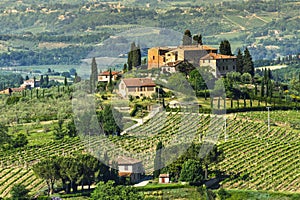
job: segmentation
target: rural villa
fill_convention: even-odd
[[[155,89],[156,85],[151,78],[125,78],[121,80],[119,84],[119,94],[124,98],[128,98],[130,95],[134,97],[150,97],[155,93]]]
[[[176,72],[176,66],[177,66],[184,61],[187,61],[197,67],[208,66],[212,68],[213,73],[215,77],[219,77],[224,76],[229,72],[236,71],[236,56],[230,56],[219,54],[217,53],[217,49],[209,46],[203,45],[183,45],[176,47],[153,47],[148,50],[148,69],[161,68],[163,72],[167,72],[172,73]]]
[[[142,163],[142,161],[133,158],[127,157],[121,156],[123,157],[118,157],[117,162],[118,164],[119,176],[125,178],[129,178],[130,183],[135,183],[140,181],[142,177],[145,173]]]

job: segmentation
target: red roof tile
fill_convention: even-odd
[[[235,59],[236,57],[237,56],[232,56],[220,54],[212,53],[210,53],[206,55],[201,58],[201,60],[210,60],[225,59]]]
[[[148,78],[127,78],[122,80],[124,81],[124,82],[127,87],[134,87],[149,86],[156,86],[156,85],[153,81],[152,79]]]

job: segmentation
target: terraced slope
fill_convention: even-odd
[[[226,128],[224,118],[219,116],[211,115],[204,115],[192,113],[166,113],[162,112],[142,125],[132,130],[126,135],[121,136],[99,137],[87,137],[80,139],[70,139],[62,141],[50,142],[42,146],[36,146],[15,151],[0,153],[0,193],[2,198],[8,196],[9,191],[13,184],[18,183],[23,183],[36,194],[46,184],[34,175],[31,169],[33,164],[46,157],[56,155],[69,155],[78,152],[90,150],[99,157],[105,150],[110,154],[117,153],[121,155],[131,156],[144,161],[145,170],[150,173],[155,155],[155,149],[158,141],[162,141],[166,147],[171,144],[188,144],[191,142],[199,143],[206,139],[210,135],[216,139],[219,146],[224,150],[225,158],[222,162],[218,164],[218,169],[230,176],[229,178],[223,181],[224,188],[231,188],[300,192],[300,131],[273,126],[269,131],[265,123],[230,118],[226,119]],[[213,135],[219,131],[220,135]]]

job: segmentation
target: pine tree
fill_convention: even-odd
[[[251,74],[252,78],[254,75],[254,64],[252,60],[252,57],[247,47],[244,52],[243,61],[244,66],[243,73],[247,73]]]
[[[244,66],[243,61],[243,55],[240,49],[238,49],[238,52],[236,62],[236,71],[242,74],[243,72],[243,64]]]

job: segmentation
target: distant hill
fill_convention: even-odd
[[[300,28],[299,19],[300,1],[285,0],[280,2],[276,0],[268,1],[257,0],[253,1],[222,1],[218,0],[210,1],[172,1],[168,0],[162,1],[104,1],[54,0],[50,2],[42,0],[38,2],[31,0],[21,1],[0,1],[0,40],[1,52],[38,50],[44,48],[43,44],[47,43],[50,47],[59,48],[78,46],[93,46],[100,43],[111,36],[140,27],[156,27],[174,30],[182,33],[189,28],[193,34],[202,33],[204,43],[217,46],[224,39],[229,39],[234,53],[239,48],[249,47],[254,60],[265,59],[274,59],[279,56],[294,55],[300,52],[300,46],[295,44],[300,44]]]

